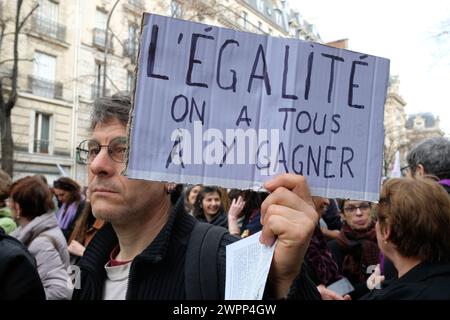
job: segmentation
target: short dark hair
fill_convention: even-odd
[[[50,210],[49,201],[51,194],[49,187],[42,182],[41,178],[28,176],[18,180],[11,185],[10,198],[19,205],[22,211],[21,215],[25,217],[33,219],[38,216],[46,213]]]
[[[120,93],[114,95],[110,97],[102,97],[98,98],[94,101],[93,108],[91,114],[91,123],[90,127],[93,131],[98,123],[106,123],[115,119],[120,121],[123,125],[127,126],[129,118],[129,113],[131,109],[131,100],[130,96],[125,94]]]
[[[450,140],[443,137],[434,137],[423,141],[412,149],[407,156],[407,161],[413,173],[420,163],[424,168],[425,174],[434,175],[441,179],[450,178]]]

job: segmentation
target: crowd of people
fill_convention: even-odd
[[[127,126],[131,103],[127,95],[98,98],[94,104],[91,122],[92,138],[79,144],[78,150],[79,160],[87,164],[89,185],[85,189],[68,177],[57,178],[50,187],[43,176],[27,176],[14,181],[0,169],[0,299],[70,299],[81,300],[104,299],[193,299],[186,271],[194,253],[206,249],[192,240],[198,235],[198,223],[206,224],[204,239],[215,239],[214,260],[207,262],[208,271],[199,276],[210,285],[203,299],[224,298],[226,245],[261,231],[260,241],[267,246],[277,242],[265,292],[264,299],[348,300],[353,299],[450,299],[450,141],[445,138],[430,138],[409,151],[404,178],[392,178],[383,182],[378,203],[354,199],[329,199],[311,196],[305,177],[287,174],[274,177],[264,185],[267,193],[199,185],[175,186],[169,183],[129,179],[121,174],[125,166]],[[71,265],[77,265],[80,285],[74,287],[69,270]],[[351,290],[339,291],[335,285],[344,280],[351,284]]]

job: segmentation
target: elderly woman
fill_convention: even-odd
[[[68,284],[70,284],[69,277],[67,270],[69,266],[69,255],[65,239],[59,227],[55,216],[53,212],[49,210],[50,189],[38,177],[26,177],[14,182],[11,188],[9,202],[14,218],[19,226],[11,235],[19,240],[25,245],[36,260],[38,272],[45,290],[46,298],[52,300],[70,299],[72,291]]]
[[[379,247],[378,249],[375,227],[375,223],[372,216],[372,206],[371,202],[344,199],[339,201],[340,215],[344,223],[336,239],[328,242],[328,245],[335,258],[339,268],[340,273],[350,281],[356,290],[351,296],[355,298],[362,295],[368,290],[366,286],[366,281],[370,274],[370,270],[375,267],[379,261]]]
[[[376,224],[376,231],[378,244],[382,253],[392,261],[398,272],[398,279],[385,282],[383,288],[379,290],[373,290],[362,299],[450,299],[450,198],[442,186],[430,179],[416,177],[416,179],[409,178],[403,179],[390,179],[383,185],[377,210],[378,220]]]

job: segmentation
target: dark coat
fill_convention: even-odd
[[[149,246],[131,262],[126,300],[186,300],[185,269],[186,251],[189,239],[194,226],[198,222],[195,218],[185,213],[182,206],[177,206],[170,215],[166,224]],[[98,231],[88,246],[80,262],[81,276],[80,289],[74,289],[73,300],[101,300],[103,295],[103,286],[106,278],[105,265],[110,260],[110,253],[118,244],[118,240],[111,225],[107,224]],[[302,268],[301,272],[291,287],[288,299],[321,299],[317,289]],[[216,263],[210,266],[216,268],[221,299],[225,297],[225,283],[226,245],[236,241],[236,237],[226,233],[221,241]]]
[[[435,263],[423,262],[413,268],[401,277],[397,279],[386,281],[382,289],[374,290],[360,299],[364,300],[450,300],[450,263]]]
[[[150,245],[131,262],[126,299],[165,300],[180,300],[185,299],[185,262],[187,245],[192,230],[197,220],[184,212],[182,206],[178,206],[171,213],[166,224]],[[81,271],[81,289],[74,290],[73,299],[78,300],[97,300],[102,299],[103,287],[106,278],[105,265],[109,260],[111,251],[119,244],[112,226],[108,223],[101,229],[97,233],[89,244],[79,264]],[[218,272],[220,292],[225,292],[225,246],[237,239],[227,233],[222,239],[219,249],[218,260],[216,266]]]
[[[14,238],[5,234],[2,228],[0,228],[0,300],[15,300],[19,299],[36,300],[45,300],[45,293],[36,266],[35,258],[28,252],[26,248],[21,242]]]
[[[211,221],[208,222],[204,214],[201,215],[196,218],[201,222],[209,223],[214,225],[222,227],[228,230],[228,221],[227,214],[222,210],[215,215],[214,216]]]

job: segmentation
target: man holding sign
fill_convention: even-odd
[[[73,299],[187,299],[185,279],[186,244],[197,221],[180,210],[171,210],[170,202],[165,183],[129,179],[121,174],[125,168],[125,157],[128,116],[131,105],[128,97],[119,96],[111,98],[100,98],[95,103],[91,121],[92,139],[82,142],[78,149],[80,159],[89,165],[89,188],[92,210],[96,217],[110,223],[100,230],[87,248],[80,263],[81,275],[81,287],[74,291]],[[305,179],[294,175],[281,175],[265,183],[265,188],[272,192],[262,204],[262,243],[271,245],[278,239],[269,276],[270,287],[268,293],[273,298],[287,298],[319,299],[318,292],[302,270],[303,257],[318,219]],[[219,299],[224,297],[225,269],[225,246],[237,239],[226,233],[220,244],[217,262],[211,266],[217,270],[212,274],[219,279]]]
[[[99,99],[95,104],[91,127],[93,131],[92,139],[81,143],[79,148],[80,158],[89,164],[89,173],[92,210],[97,217],[111,223],[100,231],[87,249],[80,266],[82,273],[81,288],[73,294],[78,299],[191,299],[185,267],[190,265],[190,239],[198,233],[193,231],[197,222],[190,216],[171,208],[163,181],[249,189],[264,188],[270,192],[261,209],[263,229],[260,241],[270,246],[277,239],[266,292],[271,298],[321,298],[302,268],[303,258],[318,219],[306,181],[306,176],[315,195],[327,197],[349,197],[354,199],[377,200],[379,193],[383,139],[383,110],[388,78],[388,60],[297,40],[267,37],[154,15],[144,14],[133,107],[127,132],[130,101],[123,97]],[[236,239],[225,233],[218,246],[217,258],[208,271],[210,280],[218,282],[218,294],[206,295],[201,298],[223,298],[225,278],[225,246]],[[125,170],[128,177],[120,175]]]

